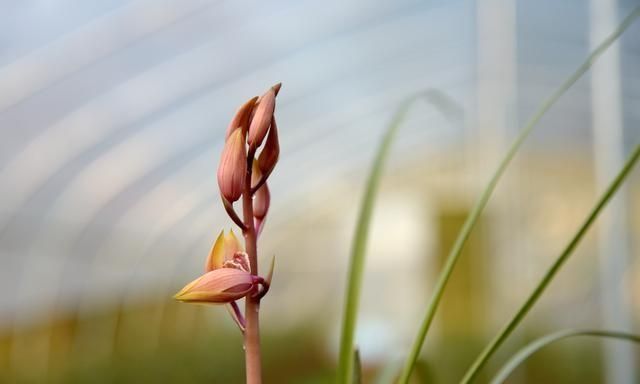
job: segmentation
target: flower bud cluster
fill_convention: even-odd
[[[226,130],[225,141],[217,173],[217,179],[224,206],[231,219],[239,226],[246,235],[248,231],[254,231],[254,240],[261,231],[270,206],[270,193],[267,180],[278,160],[280,150],[275,115],[274,117],[276,97],[280,89],[280,83],[268,89],[262,96],[251,98],[239,108]],[[252,273],[250,259],[232,230],[227,235],[223,230],[217,238],[205,263],[205,273],[187,285],[174,296],[178,300],[188,302],[224,303],[233,306],[232,315],[242,330],[244,322],[235,301],[249,295],[259,300],[268,290],[273,270],[273,261],[266,279]],[[232,204],[244,196],[243,204],[250,203],[250,211],[245,211],[245,223],[240,219],[234,209]]]
[[[276,97],[280,89],[280,83],[268,89],[261,97],[253,97],[240,107],[227,128],[225,143],[222,153],[217,175],[221,195],[227,207],[238,200],[247,189],[246,176],[248,171],[252,172],[251,184],[250,189],[254,199],[254,210],[256,222],[261,224],[265,217],[268,210],[270,201],[268,187],[266,181],[277,163],[280,151],[276,121],[274,116]],[[230,213],[235,222],[239,221]],[[261,152],[256,156],[259,148]]]

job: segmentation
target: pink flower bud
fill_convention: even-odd
[[[233,259],[235,254],[243,251],[242,245],[231,230],[227,235],[224,231],[221,231],[210,251],[205,264],[205,273],[215,269],[222,268],[225,262]]]
[[[240,269],[230,268],[221,268],[210,271],[188,284],[179,292],[173,298],[185,302],[229,303],[245,296],[254,288],[254,277],[249,273]]]
[[[267,214],[270,204],[270,193],[266,181],[256,192],[254,196],[253,207],[253,214],[256,219],[263,220]]]
[[[253,200],[253,217],[259,221],[262,221],[266,215],[268,211],[270,204],[270,192],[268,186],[265,181],[260,188],[255,192]],[[252,170],[252,185],[255,186],[259,183],[263,176],[263,175],[258,165],[258,161],[254,160]]]
[[[251,147],[256,148],[260,146],[268,131],[274,113],[275,105],[275,92],[273,88],[270,88],[259,100],[249,126],[248,138],[248,142]]]
[[[229,137],[224,146],[217,175],[220,191],[224,198],[231,202],[238,200],[242,194],[244,188],[245,176],[247,169],[247,160],[243,134],[241,128],[236,128]]]
[[[272,118],[271,125],[266,141],[265,145],[260,154],[258,158],[258,165],[260,169],[263,174],[268,175],[271,173],[277,162],[279,157],[279,142],[276,122],[274,117]]]
[[[226,133],[225,139],[226,141],[236,128],[242,128],[244,134],[246,134],[249,125],[249,121],[250,117],[258,98],[257,96],[249,100],[243,105],[238,109],[234,117],[228,126]]]

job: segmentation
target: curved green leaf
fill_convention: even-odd
[[[542,337],[528,344],[511,357],[502,367],[491,381],[492,384],[496,384],[503,383],[515,369],[537,351],[552,343],[559,341],[566,338],[578,336],[589,336],[624,340],[640,344],[640,335],[622,332],[601,330],[562,330]]]
[[[403,103],[394,116],[377,152],[366,184],[364,196],[361,205],[353,241],[348,274],[344,308],[338,372],[338,382],[344,384],[348,383],[352,380],[354,367],[353,357],[355,329],[364,269],[366,246],[374,203],[383,167],[392,143],[397,131],[405,119],[412,105],[417,101],[423,99],[430,103],[447,118],[456,119],[463,109],[440,92],[430,89],[408,99]]]

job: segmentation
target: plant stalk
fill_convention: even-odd
[[[256,295],[250,294],[245,297],[245,327],[244,338],[246,381],[247,384],[261,384],[262,380],[261,369],[260,337],[259,332],[259,314],[260,298]],[[257,237],[254,225],[251,184],[252,168],[253,160],[255,153],[255,149],[250,149],[248,154],[247,163],[247,172],[245,178],[245,184],[243,196],[243,212],[245,229],[243,232],[245,240],[245,245],[249,260],[252,275],[258,275],[257,248]]]

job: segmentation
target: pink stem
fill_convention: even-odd
[[[224,196],[221,195],[223,203],[223,205],[226,211],[229,216],[239,227],[243,232],[246,230],[246,227],[242,221],[238,216],[233,207],[233,204],[227,200]]]
[[[260,297],[250,294],[245,297],[245,331],[244,335],[246,380],[246,384],[261,384],[262,380],[261,375],[261,359],[260,346],[259,323],[259,315]],[[255,153],[255,149],[250,149],[248,154],[247,163],[247,171],[243,196],[244,232],[246,251],[248,255],[252,274],[257,276],[258,272],[257,253],[257,237],[254,225],[253,212],[251,182],[251,176],[253,160]]]

